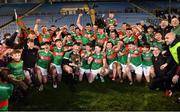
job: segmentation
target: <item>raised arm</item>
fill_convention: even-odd
[[[34,30],[37,36],[39,36],[39,31],[38,30],[39,24],[41,20],[40,19],[36,19],[35,26],[34,25]]]
[[[78,18],[76,24],[79,28],[81,30],[83,30],[83,28],[81,24],[80,23],[81,18],[83,14],[81,12],[78,16]]]

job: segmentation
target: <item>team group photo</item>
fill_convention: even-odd
[[[117,1],[85,0],[2,0],[0,3],[0,111],[94,111],[180,111],[180,16],[180,0],[121,0]]]

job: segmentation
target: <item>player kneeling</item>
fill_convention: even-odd
[[[39,89],[39,91],[43,91],[44,86],[43,85],[47,83],[48,70],[49,66],[50,63],[53,58],[52,51],[51,53],[49,43],[46,43],[40,47],[44,48],[43,49],[38,51],[39,58],[36,64],[36,73],[40,84]]]
[[[62,70],[61,66],[64,54],[64,46],[63,48],[62,43],[60,39],[58,39],[56,40],[55,41],[56,46],[53,48],[53,60],[51,64],[50,69],[53,81],[53,88],[57,88],[58,85],[56,84],[61,81],[62,75]]]
[[[108,42],[106,48],[106,55],[107,63],[109,66],[109,70],[113,70],[112,71],[113,76],[112,74],[112,80],[115,80],[116,76],[120,75],[121,73],[121,67],[117,62],[117,53],[119,49],[117,46],[114,46],[113,48],[113,44],[110,42]]]
[[[131,72],[134,71],[135,71],[136,79],[138,82],[141,82],[142,76],[142,66],[141,68],[142,63],[142,59],[140,50],[138,49],[136,45],[133,44],[135,43],[131,43],[128,45],[129,51],[128,58],[128,62],[127,67],[129,67],[125,70],[127,70],[127,75],[131,78],[129,79],[132,79],[132,75]],[[133,82],[130,82],[130,86],[132,83]],[[131,80],[129,80],[131,81],[133,80]]]
[[[148,45],[144,45],[143,48],[142,56],[143,60],[142,63],[143,67],[142,65],[144,75],[147,82],[149,83],[150,81],[151,76],[154,76],[153,64],[152,59],[153,55],[151,49],[150,51],[150,46]]]
[[[90,44],[86,44],[85,46],[85,50],[82,50],[81,53],[82,64],[80,68],[79,82],[80,81],[82,81],[83,77],[83,76],[85,73],[88,79],[89,82],[91,80],[89,79],[91,74],[91,69],[90,71],[91,67],[91,64],[88,64],[88,59],[91,55],[92,57],[92,50],[91,52],[92,48],[92,45]]]
[[[108,74],[108,69],[106,65],[106,60],[104,56],[105,55],[101,53],[101,47],[99,46],[95,46],[95,53],[90,57],[89,57],[88,61],[89,65],[90,63],[92,64],[91,67],[91,74],[89,78],[89,83],[92,83],[98,74],[100,75],[101,82],[104,82],[104,78],[103,77]]]

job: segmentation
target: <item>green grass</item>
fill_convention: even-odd
[[[164,97],[162,91],[152,91],[144,84],[135,84],[132,86],[130,86],[126,83],[121,84],[116,82],[113,82],[109,80],[105,80],[107,82],[103,83],[97,81],[91,84],[90,84],[85,81],[76,84],[76,91],[72,93],[66,84],[62,82],[58,89],[53,89],[50,83],[47,84],[44,91],[42,92],[38,92],[37,89],[32,89],[30,94],[29,94],[27,98],[20,102],[15,105],[11,105],[11,102],[9,109],[12,110],[100,110],[98,111],[105,110],[110,110],[108,111],[115,110],[169,110],[180,110],[180,104],[176,103],[175,99],[177,98],[175,97]]]

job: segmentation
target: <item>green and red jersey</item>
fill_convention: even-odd
[[[41,46],[42,44],[47,42],[51,42],[51,38],[50,34],[40,34],[38,37],[38,39]]]
[[[72,31],[70,32],[71,36],[76,36],[76,33]]]
[[[117,60],[117,52],[113,49],[111,50],[106,50],[106,54],[107,64],[109,65],[113,63],[113,62]]]
[[[128,47],[123,47],[125,48],[120,49],[118,54],[117,55],[117,61],[122,64],[126,65],[127,64],[128,56],[128,52],[129,54],[128,49]],[[121,54],[120,55],[120,53],[121,53]]]
[[[153,65],[152,60],[153,55],[151,51],[150,50],[146,52],[142,52],[142,57],[143,59],[142,64],[146,66],[152,66]]]
[[[0,83],[0,111],[8,111],[8,100],[12,94],[13,90],[13,85],[11,84],[6,83],[2,83],[1,85]]]
[[[162,42],[154,41],[150,43],[150,46],[153,47],[157,47],[162,50],[163,48],[163,43]]]
[[[45,69],[48,69],[49,65],[49,64],[53,58],[53,55],[51,51],[46,52],[43,50],[39,50],[38,54],[39,56],[39,58],[37,62],[37,65]]]
[[[136,66],[138,66],[142,64],[142,60],[141,53],[139,49],[134,50],[132,51],[133,50],[129,50],[130,58],[130,63]]]
[[[117,44],[120,39],[117,37],[115,39],[111,38],[108,39],[108,42],[110,42],[114,45],[118,45]]]
[[[108,42],[108,39],[105,34],[100,34],[98,33],[94,35],[95,41],[96,39],[96,44],[102,46],[103,46],[105,42]]]
[[[81,68],[86,69],[90,69],[91,68],[91,64],[88,64],[88,59],[92,54],[92,52],[89,52],[85,50],[83,50],[82,52],[81,50],[82,63]]]
[[[57,65],[61,65],[63,59],[64,53],[64,48],[62,47],[60,48],[54,47],[53,52],[53,59],[52,63],[56,64]]]
[[[105,20],[105,24],[106,22],[107,26],[112,25],[117,25],[117,20],[114,18],[110,19],[112,18],[108,18]]]
[[[152,39],[154,35],[152,34],[145,33],[147,34],[145,34],[146,40],[146,41],[149,45],[150,44]]]
[[[131,35],[130,37],[126,36],[124,36],[123,40],[126,45],[132,42],[135,44],[137,44],[137,38],[135,36]]]
[[[93,54],[92,57],[93,57],[93,61],[91,65],[91,69],[94,70],[101,69],[99,68],[103,67],[103,59],[105,58],[103,54]]]
[[[18,62],[10,62],[7,66],[8,68],[15,77],[15,78],[24,80],[25,77],[23,69],[23,61],[22,60]]]

